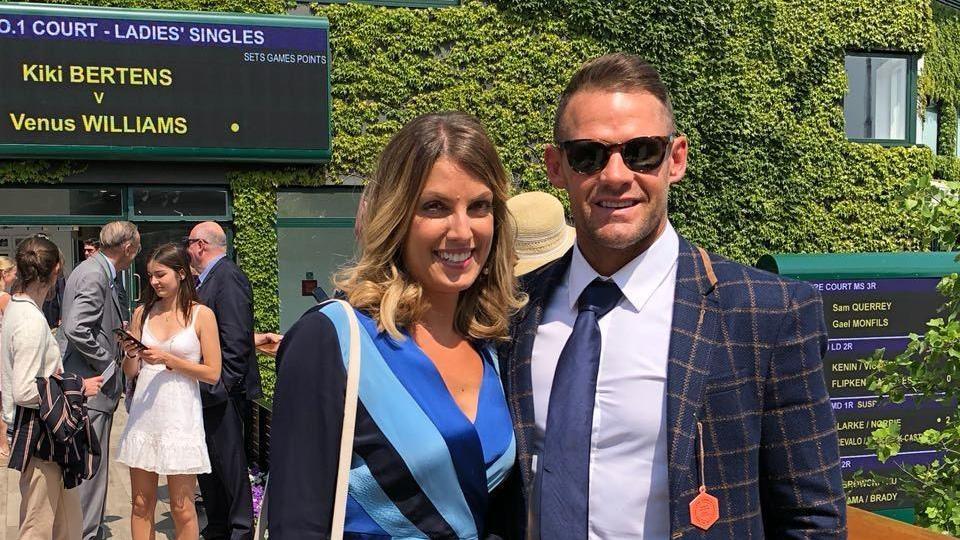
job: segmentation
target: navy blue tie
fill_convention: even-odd
[[[586,288],[578,299],[579,312],[571,334],[560,355],[552,384],[542,456],[539,460],[540,498],[540,538],[545,539],[587,539],[589,498],[589,466],[594,405],[601,346],[601,336],[598,321],[619,303],[622,293],[614,282],[596,279]]]

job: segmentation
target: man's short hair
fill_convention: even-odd
[[[138,232],[136,225],[128,221],[116,221],[104,225],[100,232],[100,244],[102,249],[113,249],[123,246],[125,243],[134,241]]]
[[[86,238],[83,242],[84,246],[88,245],[92,246],[97,249],[100,249],[101,244],[99,239],[94,237]]]
[[[643,92],[651,94],[663,104],[666,110],[668,123],[671,131],[675,129],[674,114],[668,90],[655,67],[643,59],[636,55],[619,52],[604,55],[586,62],[577,71],[561,94],[555,117],[553,134],[555,143],[563,142],[562,124],[565,111],[573,95],[581,91],[630,92]]]

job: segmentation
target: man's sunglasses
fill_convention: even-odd
[[[187,248],[194,243],[199,242],[203,242],[204,240],[200,238],[196,238],[184,237],[182,240],[182,247]]]
[[[565,153],[568,163],[573,170],[582,174],[594,174],[604,169],[614,151],[619,151],[626,166],[634,172],[642,173],[651,171],[659,167],[665,159],[668,147],[675,138],[675,133],[668,136],[644,136],[631,139],[621,143],[608,144],[590,139],[578,139],[561,142],[557,145]]]

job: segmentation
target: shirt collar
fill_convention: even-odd
[[[578,298],[586,287],[597,278],[613,280],[636,311],[640,311],[660,285],[669,277],[676,266],[679,254],[679,237],[668,220],[663,232],[650,247],[608,278],[597,273],[586,260],[577,246],[574,247],[568,279],[569,307],[576,310]]]
[[[33,299],[25,294],[19,294],[17,295],[11,295],[11,301],[16,302],[23,302],[31,304],[39,310],[43,311],[36,303]]]
[[[216,265],[220,260],[226,256],[226,254],[222,254],[211,260],[203,271],[199,274],[198,279],[198,286],[203,284],[211,271]]]
[[[116,265],[114,261],[113,261],[108,257],[101,251],[98,254],[102,256],[107,263],[108,269],[110,276],[111,281],[115,280],[117,275]]]

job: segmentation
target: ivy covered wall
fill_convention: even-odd
[[[938,5],[934,5],[933,16],[934,24],[929,47],[925,56],[925,67],[918,82],[922,105],[939,104],[938,141],[937,155],[935,159],[935,176],[946,180],[960,181],[960,161],[957,157],[957,114],[960,109],[960,11]]]
[[[385,8],[359,4],[310,6],[313,13],[331,19],[333,123],[333,159],[327,166],[290,168],[271,173],[239,171],[232,176],[237,255],[256,288],[256,318],[260,330],[276,330],[278,320],[275,194],[278,185],[322,185],[367,176],[383,143],[405,122],[423,112],[458,108],[475,114],[486,124],[519,190],[549,189],[542,164],[543,146],[549,142],[555,101],[566,80],[583,60],[605,52],[621,50],[642,54],[659,67],[672,90],[680,128],[692,141],[688,178],[671,192],[671,217],[681,234],[716,252],[749,263],[765,252],[895,251],[921,248],[915,222],[901,211],[900,190],[930,174],[960,176],[955,158],[935,158],[925,147],[886,147],[848,143],[844,134],[843,97],[846,89],[845,50],[889,50],[927,55],[920,83],[920,99],[941,101],[940,152],[950,149],[949,122],[957,107],[960,26],[957,15],[923,0],[622,0],[464,0],[460,7],[432,9]],[[295,5],[286,0],[62,0],[71,3],[129,7],[282,13]],[[21,180],[56,181],[84,164],[0,163],[0,181]]]

